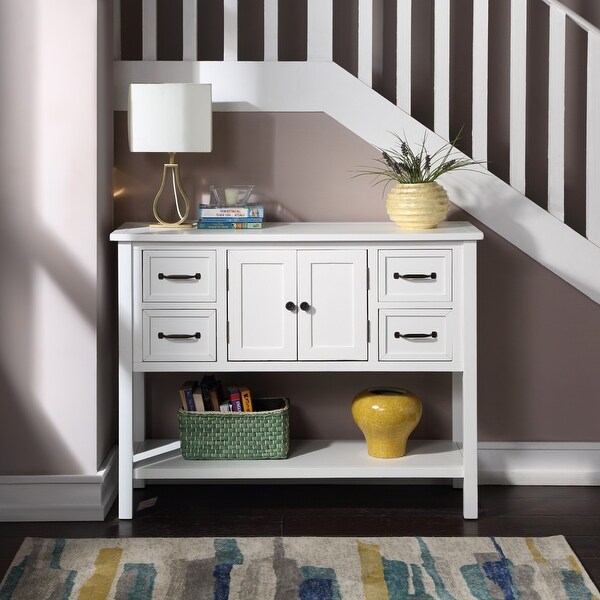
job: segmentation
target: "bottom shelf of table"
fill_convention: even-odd
[[[406,456],[394,459],[379,459],[368,456],[365,442],[361,440],[292,440],[288,458],[279,460],[212,460],[190,461],[182,458],[178,448],[180,442],[169,440],[148,440],[138,444],[134,453],[134,479],[210,479],[224,480],[233,479],[342,479],[385,478],[462,478],[464,474],[462,451],[455,442],[444,440],[419,440],[409,441]]]

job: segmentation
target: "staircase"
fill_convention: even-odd
[[[442,181],[454,203],[595,301],[600,304],[600,100],[600,31],[556,0],[537,0],[547,16],[543,23],[528,23],[528,1],[506,0],[510,7],[510,25],[506,42],[510,50],[509,87],[509,167],[506,181],[482,167],[477,171],[459,171],[445,175]],[[371,144],[382,148],[394,143],[392,131],[403,132],[411,143],[419,143],[427,132],[428,145],[433,151],[451,138],[450,113],[451,80],[452,0],[434,0],[432,17],[433,65],[433,131],[412,117],[411,90],[414,74],[412,0],[396,0],[396,90],[394,102],[373,90],[374,44],[374,25],[381,7],[377,0],[357,0],[357,70],[353,75],[333,61],[334,0],[307,0],[306,23],[306,61],[278,60],[278,0],[264,0],[264,61],[238,61],[238,0],[223,0],[223,61],[198,61],[198,0],[182,0],[181,60],[157,60],[157,0],[142,0],[142,60],[121,60],[121,0],[115,0],[115,110],[126,110],[129,82],[190,82],[213,83],[213,100],[221,111],[322,111]],[[586,42],[585,125],[585,230],[576,231],[565,222],[565,207],[571,199],[565,192],[565,122],[568,45],[573,30]],[[528,35],[546,25],[548,40],[548,104],[539,108],[547,114],[547,161],[547,198],[536,202],[526,197],[527,155],[527,86]],[[490,0],[472,0],[472,63],[466,66],[472,85],[470,152],[476,160],[488,160],[490,121],[496,117],[488,112],[491,75],[489,71]]]

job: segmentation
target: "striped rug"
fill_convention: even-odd
[[[26,538],[0,586],[0,600],[78,599],[83,600],[203,599],[286,600],[404,600],[455,599],[600,600],[600,595],[563,536],[541,538],[425,538],[415,537],[393,538],[190,538],[56,539]]]

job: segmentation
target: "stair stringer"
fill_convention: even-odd
[[[361,138],[377,147],[388,147],[395,142],[392,132],[400,133],[412,143],[420,143],[427,134],[427,148],[433,150],[447,142],[333,62],[261,62],[123,61],[115,63],[115,110],[127,110],[127,88],[131,82],[192,82],[213,84],[214,111],[324,112]],[[557,219],[485,169],[479,167],[472,171],[457,171],[446,175],[440,180],[448,192],[451,201],[596,302],[600,304],[600,248]]]

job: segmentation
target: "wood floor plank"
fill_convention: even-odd
[[[132,520],[118,520],[114,506],[103,522],[0,523],[0,576],[4,575],[24,537],[124,537],[323,536],[533,536],[564,535],[596,585],[600,587],[600,487],[500,486],[480,486],[480,519],[465,521],[462,517],[462,492],[447,485],[353,485],[335,484],[254,485],[250,484],[215,485],[150,485],[134,492],[136,510]]]

